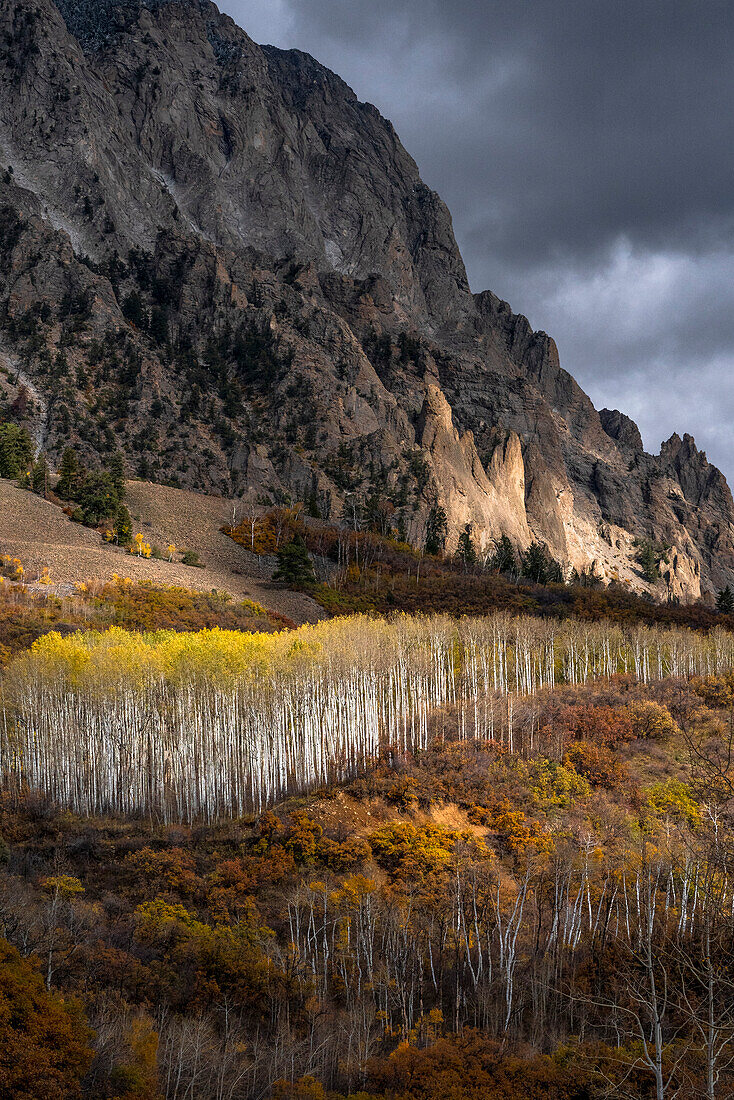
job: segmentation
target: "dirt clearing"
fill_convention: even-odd
[[[34,581],[44,566],[50,568],[52,584],[65,585],[83,581],[107,582],[114,574],[205,591],[216,590],[227,592],[237,599],[249,598],[299,623],[314,622],[326,616],[322,608],[308,596],[279,588],[263,576],[263,563],[224,535],[219,529],[231,519],[232,503],[224,499],[137,481],[128,482],[126,502],[133,520],[134,532],[141,531],[146,542],[164,549],[172,542],[181,550],[197,551],[206,568],[189,567],[180,563],[140,558],[102,541],[99,533],[72,522],[58,506],[19,488],[14,482],[0,479],[0,552],[21,559],[28,581]]]

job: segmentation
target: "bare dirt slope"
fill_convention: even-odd
[[[27,580],[34,581],[44,566],[49,567],[53,584],[62,585],[83,581],[106,581],[115,573],[137,580],[148,580],[207,591],[216,589],[241,599],[247,597],[300,623],[317,621],[325,613],[309,596],[279,588],[263,577],[261,564],[219,530],[232,514],[230,501],[143,482],[128,482],[127,503],[135,526],[149,543],[164,548],[171,542],[181,549],[195,550],[207,567],[198,568],[172,562],[138,558],[118,548],[104,544],[97,532],[72,522],[59,507],[17,487],[13,482],[0,479],[0,551],[19,558],[25,567]]]

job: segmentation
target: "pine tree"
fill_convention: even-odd
[[[716,600],[716,607],[719,612],[730,614],[734,611],[734,594],[728,584],[723,589],[719,591]]]
[[[382,501],[378,492],[373,491],[368,498],[365,504],[364,513],[364,522],[368,530],[378,533],[382,533],[383,521]]]
[[[45,455],[41,454],[32,467],[30,478],[31,488],[34,493],[41,496],[46,496],[48,485],[48,464]]]
[[[548,553],[548,558],[546,578],[546,583],[551,584],[563,584],[565,580],[563,569],[560,563]]]
[[[648,538],[635,540],[634,544],[637,549],[636,560],[640,567],[643,578],[650,584],[655,584],[661,577],[660,562],[667,563],[670,546],[665,543],[655,543]]]
[[[14,479],[27,472],[33,457],[33,445],[28,431],[15,424],[8,423],[0,425],[0,477]]]
[[[525,553],[521,557],[521,570],[522,576],[538,584],[563,583],[563,571],[560,565],[550,554],[546,546],[534,541],[530,545]]]
[[[637,561],[640,566],[643,578],[650,584],[655,584],[659,579],[660,575],[657,557],[655,553],[655,548],[650,540],[645,539],[640,542],[636,558]]]
[[[95,526],[109,516],[114,515],[120,503],[120,499],[111,475],[107,470],[89,472],[76,491],[76,498],[84,513],[83,520],[86,524]]]
[[[489,564],[491,569],[499,573],[514,573],[517,567],[517,563],[515,551],[511,541],[507,535],[502,535],[500,539],[495,541],[495,549]]]
[[[114,530],[115,540],[120,546],[125,546],[130,543],[132,536],[132,521],[128,509],[124,504],[120,504],[117,510],[114,521]]]
[[[169,337],[169,333],[167,311],[159,307],[154,307],[151,314],[149,328],[151,337],[158,345],[165,345],[168,341]]]
[[[316,580],[312,562],[304,540],[300,535],[295,535],[293,539],[282,547],[277,554],[278,566],[273,575],[273,580],[281,580],[289,584],[306,586],[315,584]]]
[[[122,303],[122,312],[125,318],[132,324],[139,329],[145,328],[147,321],[147,315],[140,295],[137,291],[133,291],[125,297]]]
[[[120,500],[122,500],[125,494],[125,474],[123,456],[118,450],[112,456],[107,465],[107,469],[109,473],[116,491]]]
[[[64,449],[59,470],[59,477],[56,487],[57,494],[63,499],[73,499],[75,494],[78,490],[81,472],[77,454],[71,446]]]
[[[445,510],[435,502],[429,512],[426,525],[426,534],[424,547],[425,553],[434,556],[440,554],[445,547],[447,532],[447,516]]]
[[[465,568],[476,563],[477,559],[476,551],[471,534],[471,524],[466,524],[464,529],[459,537],[457,551],[457,555],[462,562]]]

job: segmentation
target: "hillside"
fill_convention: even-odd
[[[220,528],[231,520],[231,504],[223,499],[141,482],[128,482],[126,498],[133,520],[148,542],[166,548],[172,541],[178,548],[196,551],[205,567],[184,566],[179,560],[172,562],[141,558],[113,545],[105,545],[98,532],[71,521],[59,507],[0,478],[0,553],[19,558],[26,570],[26,580],[32,583],[46,566],[50,571],[51,589],[65,593],[79,583],[110,581],[114,574],[140,580],[207,591],[216,590],[252,600],[297,622],[315,622],[325,614],[309,596],[269,583],[273,565],[264,564],[223,535]]]
[[[491,293],[471,294],[446,207],[425,185],[391,125],[328,70],[303,53],[258,46],[208,0],[136,0],[71,3],[64,0],[11,0],[0,9],[0,354],[2,415],[26,423],[55,465],[69,442],[93,465],[119,447],[130,475],[202,492],[274,502],[311,499],[323,517],[355,522],[369,508],[419,546],[433,507],[446,509],[450,549],[467,523],[481,546],[504,533],[521,549],[537,538],[567,569],[595,567],[606,581],[629,573],[637,588],[647,587],[633,566],[635,538],[670,547],[656,594],[688,600],[734,581],[734,505],[725,479],[687,436],[672,436],[655,456],[644,453],[636,426],[619,411],[597,410],[559,363],[555,344]]]
[[[422,752],[387,750],[350,781],[277,803],[266,812],[213,823],[163,823],[159,817],[78,815],[33,791],[9,791],[0,803],[0,915],[7,940],[0,940],[0,991],[13,1010],[0,1017],[1,1063],[11,1095],[43,1096],[50,1065],[66,1097],[219,1100],[224,1092],[235,1100],[596,1100],[623,1097],[695,1100],[715,1073],[714,1100],[730,1095],[733,1069],[725,1051],[734,1039],[732,1003],[731,770],[725,766],[734,684],[730,670],[716,677],[668,677],[646,683],[630,675],[580,685],[558,684],[499,708],[495,728],[466,730],[463,702],[433,708]],[[85,708],[114,666],[102,661],[77,697]],[[21,659],[4,682],[18,694],[29,669]],[[203,789],[209,779],[192,768],[184,776],[190,790]],[[154,761],[162,774],[177,763],[175,752]],[[731,664],[731,649],[708,653],[722,666]],[[50,639],[34,660],[54,660]],[[112,662],[119,661],[119,638],[110,640]],[[346,699],[349,680],[331,680]],[[681,633],[678,654],[684,660],[689,643]],[[71,742],[60,729],[53,749]],[[42,958],[47,993],[33,955]],[[48,684],[61,671],[48,663]],[[104,725],[114,739],[114,716]]]

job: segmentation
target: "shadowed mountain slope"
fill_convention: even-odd
[[[488,291],[472,296],[445,204],[424,183],[390,123],[357,98],[343,81],[306,54],[259,46],[208,0],[9,1],[0,11],[0,369],[0,396],[15,417],[25,417],[53,461],[70,441],[92,462],[120,447],[131,474],[201,491],[273,500],[310,499],[325,517],[335,518],[359,504],[420,543],[432,503],[447,509],[450,547],[468,522],[481,545],[505,533],[520,547],[537,538],[563,563],[646,587],[635,561],[635,538],[671,546],[659,591],[690,599],[734,579],[734,504],[724,477],[687,436],[669,439],[657,457],[644,453],[636,426],[620,412],[596,409],[559,363],[555,344]]]

